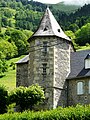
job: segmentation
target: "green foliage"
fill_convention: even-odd
[[[15,56],[16,54],[17,56],[17,48],[14,43],[15,42],[11,42],[11,43],[7,41],[3,40],[1,41],[0,42],[0,51],[2,52],[6,59],[9,59]]]
[[[7,112],[8,99],[8,92],[4,86],[0,86],[0,114],[2,114],[6,112]]]
[[[71,39],[75,49],[77,50],[78,48],[78,46],[75,42],[76,37],[74,33],[75,32],[73,32],[70,30],[66,31],[65,30],[66,35]]]
[[[0,77],[4,76],[4,72],[6,72],[8,68],[8,65],[7,65],[5,60],[0,60]]]
[[[79,29],[78,25],[74,23],[75,24],[71,24],[69,27],[69,31],[70,30],[74,32],[78,30]]]
[[[79,7],[80,9],[80,6],[74,5],[66,5],[62,2],[61,2],[57,4],[53,4],[52,6],[55,11],[57,10],[62,11],[67,13],[71,13],[72,11],[75,12]]]
[[[32,32],[28,30],[21,30],[23,31],[12,28],[6,28],[6,29],[3,33],[1,29],[0,38],[0,53],[1,51],[4,57],[5,55],[5,59],[9,59],[15,57],[15,56],[19,56],[23,54],[27,54],[29,50],[29,43],[27,42],[28,38],[32,35]]]
[[[72,107],[64,108],[60,107],[56,109],[43,112],[43,111],[38,112],[34,112],[26,111],[22,113],[6,114],[0,116],[0,120],[90,120],[90,105],[86,106],[77,105],[76,107]]]
[[[9,92],[13,90],[15,87],[16,89],[16,70],[13,70],[13,68],[16,62],[26,56],[24,55],[22,55],[22,56],[10,59],[5,62],[8,66],[8,70],[4,73],[1,75],[4,76],[0,78],[0,85],[5,85],[7,88]]]
[[[4,72],[6,72],[8,68],[8,65],[6,63],[5,58],[4,60],[5,57],[1,51],[0,52],[0,78],[4,76]]]
[[[7,108],[7,113],[14,113],[16,111],[14,109],[16,105],[14,102],[13,104],[9,104]]]
[[[39,23],[43,13],[45,11],[46,7],[46,5],[38,2],[32,1],[34,0],[29,1],[25,0],[7,0],[9,1],[4,0],[2,1],[0,1],[0,12],[1,14],[0,18],[1,24],[0,26],[3,27],[7,27],[7,26],[16,28],[21,29],[25,29],[33,31],[35,31]],[[80,8],[80,6],[68,5],[64,5],[63,2],[62,3],[53,5],[50,5],[50,8],[53,13],[55,16],[57,20],[65,30],[69,29],[74,31],[75,30],[79,27],[80,28],[87,23],[90,22],[90,5],[85,5],[84,7]]]
[[[87,44],[85,43],[89,43],[90,45],[90,23],[87,23],[87,24],[81,27],[81,30],[80,28],[77,32],[76,30],[75,36],[76,34],[76,38],[75,42],[80,45],[83,46]]]
[[[43,90],[40,86],[36,85],[33,85],[29,87],[28,88],[24,87],[21,86],[17,88],[13,91],[11,93],[9,99],[11,102],[12,103],[16,103],[16,105],[20,107],[20,111],[25,111],[23,110],[31,109],[32,110],[34,105],[36,105],[40,103],[44,98],[44,94]]]

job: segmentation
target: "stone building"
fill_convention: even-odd
[[[70,105],[75,105],[78,103],[85,104],[89,104],[90,102],[90,68],[90,50],[84,51],[75,52],[72,42],[69,37],[68,38],[62,30],[60,26],[57,22],[50,10],[47,8],[44,14],[39,26],[37,30],[28,41],[29,41],[30,45],[30,50],[29,55],[26,56],[22,59],[17,62],[17,66],[16,83],[17,87],[20,86],[27,86],[38,83],[39,85],[43,87],[45,91],[45,95],[47,100],[46,104],[46,108],[55,108],[58,106],[62,106],[64,107]]]

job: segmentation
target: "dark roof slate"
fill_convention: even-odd
[[[82,50],[84,51],[80,51],[71,53],[71,62],[70,60],[71,64],[71,72],[68,77],[67,79],[78,78],[85,77],[89,77],[90,75],[90,69],[85,69],[85,65],[84,61],[85,63],[85,58],[86,58],[89,53],[90,55],[90,50]]]

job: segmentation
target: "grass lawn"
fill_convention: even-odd
[[[14,69],[11,67],[9,67],[7,72],[5,72],[5,76],[1,78],[0,79],[0,85],[2,85],[6,86],[6,87],[8,90],[9,91],[13,90],[16,86],[16,70],[12,70]],[[11,63],[13,62],[13,63],[17,62],[17,61],[25,56],[26,55],[23,55],[17,58],[14,58],[7,61],[8,66],[10,66]]]

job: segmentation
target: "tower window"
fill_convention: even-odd
[[[83,82],[78,82],[77,85],[77,95],[82,95],[84,92],[84,86]]]
[[[47,27],[46,28],[45,26],[44,31],[47,31]]]
[[[47,41],[44,41],[43,44],[43,52],[47,53]]]
[[[47,63],[44,63],[43,66],[43,75],[46,75],[46,71]]]
[[[58,29],[58,32],[60,32],[60,29]]]

